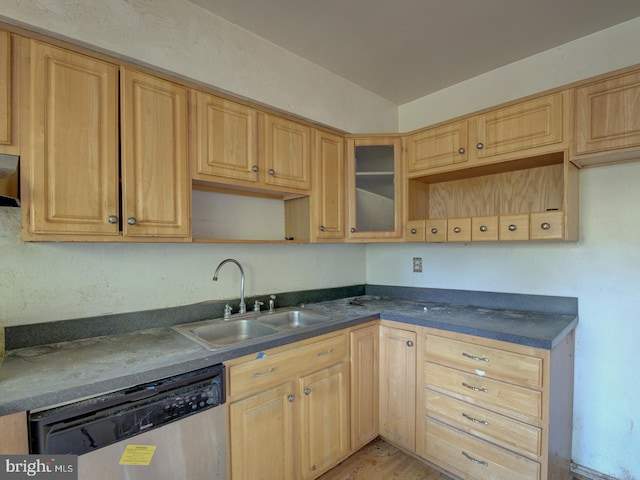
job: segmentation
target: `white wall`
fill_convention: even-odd
[[[567,296],[579,298],[580,320],[576,335],[573,458],[580,465],[625,480],[640,479],[640,411],[637,406],[640,395],[640,385],[636,380],[636,353],[640,336],[640,207],[640,163],[584,170],[580,171],[580,241],[576,243],[481,245],[367,245],[367,283]],[[400,131],[407,131],[613,70],[640,63],[640,22],[638,18],[458,84],[400,107]],[[412,274],[413,256],[423,257],[424,274]]]

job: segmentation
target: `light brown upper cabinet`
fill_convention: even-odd
[[[311,160],[312,129],[305,125],[270,114],[260,114],[259,120],[262,125],[260,141],[260,152],[263,157],[266,174],[264,178],[266,184],[277,189],[292,189],[308,193],[311,187]]]
[[[13,65],[14,52],[12,35],[9,32],[0,30],[0,153],[19,154],[16,135],[18,129],[16,123],[17,110],[16,105],[17,97],[16,90],[19,84],[16,80]]]
[[[640,146],[640,71],[635,71],[574,88],[575,104],[575,141],[572,151],[572,161],[581,167],[595,166],[634,160],[638,158]]]
[[[139,237],[174,237],[184,240],[190,236],[190,189],[186,136],[186,90],[171,83],[140,73],[119,68],[115,65],[33,40],[25,40],[22,46],[21,73],[24,87],[22,131],[27,133],[21,160],[22,169],[23,235],[24,240],[109,241]],[[122,122],[122,138],[119,134],[119,115]],[[120,168],[122,175],[122,195],[120,191]]]
[[[311,195],[311,239],[317,241],[329,240],[333,241],[345,239],[345,217],[346,209],[345,205],[346,191],[345,141],[343,137],[315,129],[314,134],[313,177],[313,187]]]
[[[386,136],[384,137],[352,137],[347,139],[347,191],[349,196],[348,211],[349,239],[355,241],[392,241],[403,237],[403,186],[404,180],[402,154],[402,138],[398,136]]]
[[[258,163],[257,110],[195,89],[190,91],[191,107],[190,125],[192,144],[192,176],[193,180],[212,181],[212,177],[218,178],[220,182],[251,186],[256,186],[260,178],[260,171]]]
[[[559,92],[490,111],[464,119],[413,133],[407,137],[408,175],[412,177],[461,169],[538,155],[561,150],[567,146],[568,98],[567,92]]]

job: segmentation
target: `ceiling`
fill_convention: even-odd
[[[640,2],[635,0],[332,0],[190,0],[219,16],[279,46],[329,70],[346,79],[397,104],[403,104],[464,80],[592,33],[640,16]]]

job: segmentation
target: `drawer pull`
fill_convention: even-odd
[[[468,384],[464,382],[462,382],[462,385],[474,391],[485,393],[488,393],[488,389],[484,388],[475,387]]]
[[[254,373],[253,376],[253,378],[257,378],[266,376],[277,371],[277,367],[272,367],[272,368],[265,372],[258,373]]]
[[[485,425],[489,425],[489,421],[479,420],[470,416],[465,413],[462,413],[462,416],[474,423]]]
[[[328,351],[322,352],[317,353],[317,357],[327,356],[332,354],[334,351],[333,347],[332,349],[331,347]]]
[[[470,359],[477,361],[489,362],[489,358],[485,357],[480,357],[468,354],[469,353],[463,352],[462,355]]]
[[[485,461],[478,460],[474,458],[464,451],[461,451],[462,455],[466,457],[469,460],[474,463],[488,467],[488,463]]]

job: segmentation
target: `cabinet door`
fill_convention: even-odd
[[[311,186],[311,129],[307,126],[272,115],[265,114],[263,131],[262,144],[266,174],[263,181],[268,185],[308,191]]]
[[[26,412],[19,412],[17,413],[4,416],[0,416],[0,430],[2,433],[0,436],[0,455],[25,455],[29,453],[28,440],[28,430]]]
[[[640,146],[640,72],[630,73],[580,87],[575,89],[576,112],[575,137],[575,154],[580,155]]]
[[[295,460],[298,450],[298,445],[294,431],[294,420],[297,415],[296,400],[292,381],[230,404],[229,408],[230,436],[230,449],[231,475],[233,480],[298,480],[295,471]]]
[[[345,237],[345,183],[346,178],[344,148],[344,139],[339,136],[316,130],[314,134],[314,153],[313,160],[314,170],[312,196],[312,233],[316,240],[325,239],[337,240]]]
[[[191,90],[191,126],[194,136],[192,146],[193,156],[194,178],[211,181],[216,181],[210,176],[221,177],[226,181],[240,180],[256,183],[259,178],[257,133],[257,112],[252,108],[199,91]]]
[[[353,138],[348,140],[348,157],[347,161],[349,206],[349,238],[353,240],[379,240],[399,239],[403,237],[402,214],[403,185],[402,164],[402,140],[398,137],[378,137],[374,138]]]
[[[28,139],[22,153],[23,175],[29,179],[23,183],[23,199],[28,196],[29,212],[29,232],[36,233],[88,234],[118,235],[119,196],[118,187],[118,68],[113,65],[35,41],[27,41],[23,47],[29,50],[22,66],[24,78],[28,78],[29,103],[26,117]]]
[[[12,144],[13,117],[12,112],[12,60],[11,33],[4,31],[0,31],[0,153],[7,146]]]
[[[344,363],[340,363],[301,378],[299,391],[301,423],[300,437],[302,449],[301,455],[302,471],[302,478],[314,478],[335,465],[349,454],[348,393],[348,366]]]
[[[407,140],[407,159],[409,176],[417,175],[421,173],[429,173],[433,169],[466,163],[468,159],[467,148],[468,138],[468,126],[466,120],[418,132],[409,136]]]
[[[183,87],[134,70],[123,69],[121,82],[122,136],[123,235],[147,236],[188,237],[190,233],[190,208],[191,188],[187,152],[187,90]]]
[[[507,107],[498,109],[476,117],[470,124],[470,147],[474,151],[473,155],[478,159],[483,159],[499,155],[559,144],[565,141],[564,129],[566,104],[566,93],[559,92],[554,94],[538,98]]]
[[[415,451],[416,387],[416,372],[417,352],[415,345],[417,332],[383,326],[380,329],[380,434],[395,443],[411,451]]]
[[[351,451],[355,452],[378,436],[379,428],[378,422],[379,416],[379,371],[378,367],[379,343],[379,329],[378,325],[374,325],[350,332],[351,370]]]

